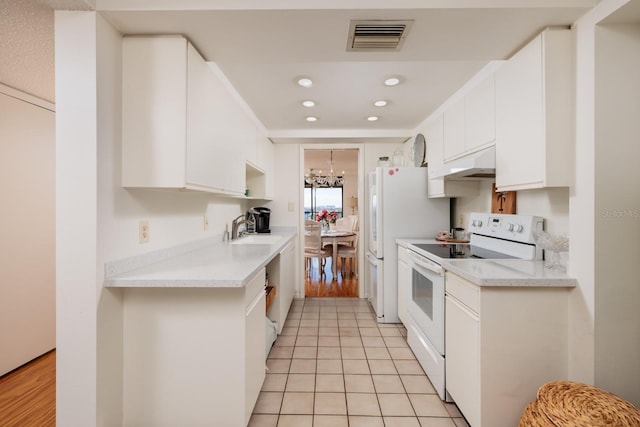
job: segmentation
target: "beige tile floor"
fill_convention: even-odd
[[[294,301],[281,335],[277,339],[268,357],[266,378],[249,424],[250,427],[469,427],[455,405],[441,402],[406,342],[406,329],[400,324],[378,324],[374,319],[370,304],[365,300],[356,298],[309,298]]]

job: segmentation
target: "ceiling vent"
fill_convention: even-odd
[[[351,20],[349,30],[349,37],[347,45],[347,51],[399,51],[414,20]]]

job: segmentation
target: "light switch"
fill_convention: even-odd
[[[289,202],[288,205],[288,211],[290,212],[294,212],[294,204],[293,202]]]

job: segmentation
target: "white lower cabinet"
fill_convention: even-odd
[[[267,271],[270,281],[270,285],[274,286],[276,292],[274,300],[267,315],[271,320],[277,323],[278,334],[281,333],[287,316],[295,295],[296,275],[295,269],[296,263],[296,241],[294,239],[281,251],[267,267]]]
[[[449,329],[457,332],[448,334],[446,340],[446,361],[447,365],[446,384],[447,390],[453,390],[456,395],[455,401],[458,406],[465,408],[464,414],[471,426],[480,425],[480,409],[479,405],[480,387],[480,359],[479,354],[480,333],[478,313],[471,310],[454,298],[448,295],[444,298],[446,302],[446,324]]]
[[[123,346],[123,425],[144,427],[183,426],[247,426],[265,377],[265,269],[261,269],[244,287],[214,288],[128,288],[124,290]]]
[[[398,288],[398,316],[403,324],[407,325],[408,319],[408,302],[410,298],[411,288],[411,268],[409,262],[408,249],[399,245],[397,246],[398,254],[397,284]]]
[[[452,273],[446,272],[445,325],[446,388],[471,427],[512,427],[516,425],[526,405],[536,397],[537,389],[547,381],[566,379],[568,374],[568,297],[570,288],[548,287],[504,286],[500,287],[478,286]]]
[[[266,337],[265,320],[265,293],[261,291],[247,308],[245,326],[245,408],[245,425],[247,425],[261,389],[265,378],[265,341]]]

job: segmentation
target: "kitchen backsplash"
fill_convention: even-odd
[[[569,188],[547,188],[538,190],[527,190],[517,192],[517,214],[534,215],[545,218],[545,230],[554,233],[569,233]],[[470,212],[491,212],[492,180],[482,181],[477,197],[461,197],[454,200],[453,207],[454,225],[459,226],[460,217],[464,216],[465,224],[463,225],[466,229]]]

